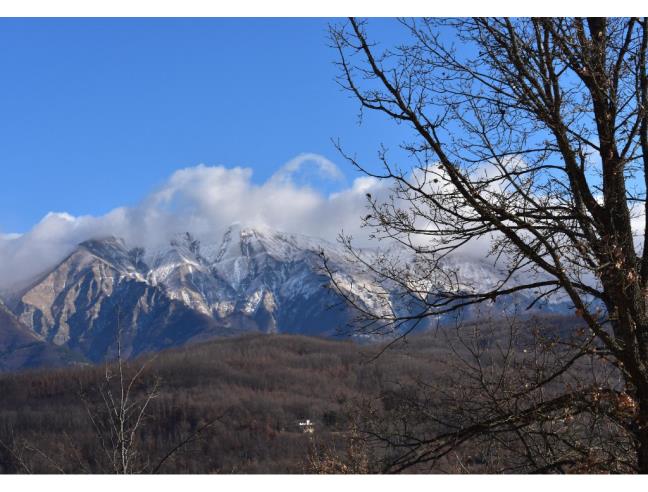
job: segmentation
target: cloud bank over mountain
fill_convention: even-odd
[[[334,240],[342,230],[364,242],[365,232],[360,229],[361,218],[366,212],[366,193],[378,196],[386,192],[384,184],[370,177],[359,177],[340,191],[328,194],[323,193],[297,177],[305,172],[318,178],[342,182],[343,174],[334,163],[317,154],[300,154],[283,166],[265,182],[258,184],[253,181],[253,171],[249,168],[199,165],[178,170],[158,189],[148,195],[135,207],[119,207],[102,216],[73,216],[65,212],[50,212],[29,231],[21,235],[11,234],[0,234],[0,289],[28,281],[64,258],[79,243],[88,239],[113,235],[124,238],[128,244],[155,248],[166,242],[175,233],[190,231],[200,239],[209,240],[218,237],[223,229],[236,222],[253,227],[261,226]]]

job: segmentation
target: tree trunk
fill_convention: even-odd
[[[638,472],[641,474],[648,474],[648,395],[640,394],[637,395],[639,402],[638,413],[636,417],[636,421],[637,429],[635,433],[638,445],[637,454],[637,460]]]
[[[639,445],[638,452],[638,470],[640,474],[648,474],[648,428],[643,427],[637,431],[638,445]]]

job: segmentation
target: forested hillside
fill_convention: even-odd
[[[255,335],[216,341],[159,354],[145,370],[137,389],[140,396],[153,387],[155,379],[159,377],[159,395],[151,401],[147,417],[140,427],[138,467],[143,471],[152,471],[166,453],[208,423],[214,423],[199,432],[160,467],[160,472],[247,473],[303,472],[309,469],[309,451],[315,442],[326,442],[349,429],[349,413],[359,397],[377,392],[395,366],[393,356],[376,363],[362,363],[372,351],[349,342],[338,342],[298,336]],[[86,368],[4,375],[0,380],[0,469],[4,472],[111,472],[111,467],[94,430],[81,394],[85,392],[91,411],[100,414],[104,408],[97,391],[105,378],[104,367]],[[304,434],[297,423],[307,418],[315,423],[315,434]],[[145,358],[130,363],[128,374],[140,367]]]
[[[292,335],[250,335],[207,342],[143,357],[125,363],[121,375],[117,364],[7,374],[0,376],[0,470],[5,473],[53,473],[122,472],[119,436],[109,430],[120,422],[107,408],[126,389],[132,417],[125,422],[127,441],[128,473],[312,473],[381,472],[398,470],[402,453],[413,448],[413,439],[431,439],[448,432],[458,432],[462,442],[440,457],[408,466],[407,471],[496,471],[504,456],[510,471],[525,471],[515,458],[522,450],[513,445],[498,449],[494,460],[494,446],[484,445],[471,434],[460,434],[480,420],[495,418],[501,405],[525,405],[529,395],[511,398],[529,375],[551,370],[551,361],[545,348],[551,340],[568,339],[580,324],[573,318],[547,318],[447,326],[408,339],[383,352],[385,346]],[[588,365],[577,365],[555,380],[557,387],[587,379]],[[313,422],[314,433],[303,433],[305,420]],[[542,350],[543,368],[532,361]],[[497,429],[503,443],[510,429]],[[142,413],[140,425],[131,425]],[[522,327],[529,335],[517,336]]]

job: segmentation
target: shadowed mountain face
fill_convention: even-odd
[[[62,347],[43,341],[33,334],[30,329],[19,321],[11,311],[0,301],[0,372],[34,368],[42,366],[59,367],[81,362],[83,358]]]

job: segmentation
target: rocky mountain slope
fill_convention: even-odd
[[[83,358],[62,347],[42,340],[31,332],[29,328],[20,322],[16,316],[0,301],[0,372],[34,368],[42,366],[59,367],[82,362]]]

